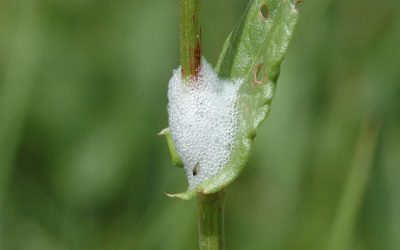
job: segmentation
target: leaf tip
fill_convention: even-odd
[[[171,198],[175,198],[183,200],[188,200],[192,199],[195,195],[195,193],[191,191],[187,191],[185,192],[180,193],[176,193],[174,194],[165,192],[164,194],[168,197]]]
[[[162,136],[164,136],[170,133],[170,131],[168,127],[166,128],[165,128],[158,133],[157,135]]]

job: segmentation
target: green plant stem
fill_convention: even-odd
[[[27,110],[29,109],[29,104],[34,86],[37,67],[38,64],[37,59],[40,54],[40,33],[37,28],[39,15],[36,9],[35,1],[27,1],[20,4],[19,18],[12,41],[9,54],[10,54],[4,73],[4,80],[0,86],[0,217],[3,213],[5,208],[15,160],[21,138]],[[2,218],[0,218],[0,225],[1,224]]]
[[[224,249],[224,212],[225,194],[225,190],[222,190],[216,193],[206,195],[202,194],[197,195],[198,218],[199,234],[199,244],[200,250],[220,250]]]
[[[181,28],[180,39],[180,57],[182,78],[186,83],[192,83],[195,81],[186,81],[198,78],[199,71],[201,64],[201,31],[199,18],[200,8],[200,0],[180,0],[181,20],[180,24]],[[223,190],[216,193],[206,195],[201,193],[197,195],[198,218],[199,232],[199,244],[200,250],[220,250],[224,249],[224,212],[225,192]]]
[[[359,133],[358,143],[356,144],[356,148],[352,166],[349,173],[347,180],[339,205],[328,244],[328,250],[334,250],[338,249],[343,250],[350,249],[353,232],[356,220],[364,198],[368,182],[368,180],[373,164],[376,149],[379,137],[379,133],[381,125],[380,121],[375,121],[368,117],[363,123]]]
[[[180,37],[180,58],[182,77],[184,80],[196,78],[198,76],[199,70],[201,63],[201,31],[199,18],[200,6],[200,0],[180,0],[180,26],[181,30]]]

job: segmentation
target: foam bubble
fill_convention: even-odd
[[[203,57],[200,75],[197,80],[188,84],[184,84],[181,79],[181,68],[175,69],[172,77],[169,82],[168,101],[169,126],[176,149],[184,164],[184,168],[189,181],[189,189],[193,190],[198,184],[217,174],[228,161],[232,150],[235,135],[237,131],[237,114],[236,103],[239,87],[242,81],[238,80],[220,80],[211,66],[210,66]]]

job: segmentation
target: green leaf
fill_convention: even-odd
[[[238,25],[231,33],[225,43],[215,70],[221,78],[238,78],[246,80],[240,87],[238,103],[238,113],[239,124],[234,147],[229,160],[221,172],[198,186],[197,191],[203,193],[213,193],[222,189],[236,179],[246,164],[250,154],[252,142],[256,134],[256,129],[269,113],[272,99],[280,71],[280,65],[283,59],[296,25],[298,16],[297,1],[281,0],[252,0],[249,4],[245,14]]]
[[[157,134],[160,135],[165,136],[170,153],[172,162],[173,165],[180,168],[183,168],[183,164],[182,160],[178,154],[172,140],[171,132],[170,132],[169,128],[166,128],[164,129]]]
[[[256,134],[256,129],[269,113],[271,103],[280,70],[280,65],[283,59],[298,19],[297,1],[283,0],[251,0],[240,22],[227,38],[218,62],[216,66],[216,71],[221,78],[238,79],[244,80],[239,91],[237,104],[238,110],[238,131],[235,138],[232,152],[229,160],[220,173],[202,183],[194,190],[169,196],[185,199],[189,199],[194,196],[195,192],[206,194],[218,192],[236,179],[245,166],[250,154],[252,142]]]

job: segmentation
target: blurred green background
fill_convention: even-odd
[[[179,0],[130,1],[80,0],[0,0],[0,250],[157,249],[168,250],[197,249],[196,201],[182,201],[167,198],[163,193],[184,191],[187,185],[183,171],[172,167],[164,139],[155,135],[167,125],[167,81],[179,63]],[[240,177],[227,191],[226,224],[227,249],[338,250],[400,249],[400,0],[306,0],[300,6],[301,15],[296,33],[283,64],[276,94],[270,115],[259,130],[248,166]],[[247,4],[246,0],[203,0],[202,13],[204,55],[214,66],[225,38],[237,21]]]

